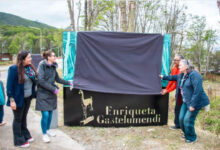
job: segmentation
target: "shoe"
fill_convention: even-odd
[[[43,134],[42,140],[44,141],[42,142],[49,143],[50,141],[50,139],[47,134]]]
[[[17,146],[21,148],[26,148],[30,146],[31,145],[27,142],[26,141],[23,145]]]
[[[49,135],[51,137],[55,137],[57,135],[55,133],[50,130],[47,131],[47,135]]]
[[[181,128],[180,127],[172,126],[171,125],[169,129],[173,130],[177,130]]]
[[[0,123],[0,126],[2,126],[6,124],[6,122],[2,121],[4,122]]]
[[[30,143],[34,142],[34,137],[33,139],[32,137],[27,140],[29,143]]]
[[[189,140],[185,140],[185,142],[190,144],[191,142],[191,144],[197,142],[197,139],[193,141]]]
[[[186,140],[185,135],[181,136],[182,141],[183,140]]]

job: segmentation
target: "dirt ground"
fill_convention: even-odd
[[[181,130],[174,131],[169,129],[169,126],[173,125],[173,116],[174,110],[173,106],[174,100],[174,92],[172,92],[170,97],[169,112],[169,121],[167,126],[149,126],[139,127],[117,128],[112,128],[90,127],[69,127],[63,125],[63,100],[62,96],[63,92],[60,90],[58,105],[59,103],[59,128],[67,134],[72,138],[84,146],[88,150],[220,150],[220,137],[207,131],[202,130],[197,127],[196,131],[198,138],[198,142],[191,144],[186,144],[184,140],[181,137]],[[213,95],[218,95],[219,90],[213,93]],[[215,84],[212,86],[220,86]]]
[[[202,131],[197,130],[198,138],[198,142],[193,144],[186,144],[184,140],[181,139],[181,134],[180,130],[178,131],[169,130],[168,126],[158,126],[140,127],[118,128],[105,128],[83,127],[70,127],[62,126],[58,127],[72,137],[71,138],[75,140],[81,144],[86,147],[87,150],[142,150],[146,149],[157,150],[220,150],[220,139],[216,136],[212,134]]]
[[[204,131],[200,129],[196,128],[196,130],[198,137],[198,142],[191,144],[186,144],[184,140],[181,137],[181,130],[174,131],[169,129],[169,126],[173,124],[172,118],[169,119],[168,126],[149,126],[139,127],[117,128],[85,127],[79,127],[81,126],[73,127],[63,126],[63,105],[62,103],[63,101],[61,97],[59,100],[59,128],[67,134],[73,139],[75,140],[86,148],[86,150],[145,150],[149,150],[147,149],[154,150],[220,150],[220,138],[213,134],[207,131]],[[174,109],[171,106],[170,109]]]

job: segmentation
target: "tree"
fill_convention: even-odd
[[[100,25],[96,28],[98,28],[105,31],[117,31],[121,30],[119,28],[120,23],[119,18],[119,2],[116,0],[111,0],[109,1],[108,2],[108,9],[107,9],[101,14],[103,15],[101,19],[100,17]]]
[[[204,58],[204,52],[205,50],[204,45],[205,31],[204,33],[206,26],[206,21],[205,17],[193,16],[192,17],[192,24],[190,26],[188,31],[187,32],[187,37],[189,41],[188,41],[191,46],[190,51],[191,49],[192,53],[191,57],[194,63],[197,67],[199,72],[201,72],[202,62],[203,64]]]
[[[120,15],[121,13],[120,17],[121,19],[120,23],[120,27],[121,31],[126,32],[127,32],[127,21],[126,6],[126,0],[120,0],[119,4],[120,10]]]
[[[158,17],[157,14],[159,14],[158,9],[159,11],[160,6],[159,2],[161,1],[157,0],[147,0],[145,1],[137,1],[136,16],[137,16],[136,25],[136,32],[147,33],[154,32],[156,29],[155,23],[156,25],[158,21]]]
[[[212,61],[211,65],[212,65],[215,71],[216,72],[220,73],[220,51],[216,51],[213,55]]]
[[[217,4],[219,11],[220,14],[220,0],[217,0]]]
[[[163,21],[159,24],[163,25],[161,27],[161,33],[167,33],[172,35],[171,44],[171,50],[172,56],[175,51],[180,51],[180,50],[182,46],[183,36],[185,28],[186,21],[186,17],[185,10],[188,8],[183,4],[179,4],[181,3],[177,0],[167,0],[163,6],[162,4],[162,7],[161,12],[162,12],[160,21]]]
[[[0,30],[1,36],[0,40],[1,46],[4,41],[4,47],[3,52],[8,52],[11,54],[16,54],[21,50],[28,50],[32,52],[33,53],[39,53],[40,46],[39,45],[40,38],[38,30],[32,28],[20,26],[0,26]],[[59,46],[60,49],[62,45],[62,30],[52,29],[47,29],[49,28],[45,29],[42,29],[43,35],[44,35],[44,39],[43,43],[44,47],[48,49],[51,48]]]
[[[129,6],[128,21],[128,32],[135,32],[135,13],[136,15],[135,11],[136,7],[136,3],[135,0],[130,0],[129,2]]]
[[[206,74],[208,71],[211,64],[210,62],[210,58],[213,57],[214,50],[214,46],[216,43],[217,39],[217,35],[216,30],[209,29],[205,31],[205,35],[204,39],[206,47],[205,62],[206,62],[205,71],[205,77],[206,75]]]
[[[9,49],[9,53],[12,54],[17,54],[21,48],[20,41],[18,36],[14,36],[8,48]]]
[[[69,12],[71,23],[71,30],[74,31],[75,31],[75,25],[74,12],[74,1],[72,0],[67,0]]]

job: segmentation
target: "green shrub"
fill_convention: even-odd
[[[220,97],[217,97],[211,101],[210,104],[210,111],[208,112],[203,111],[205,110],[201,110],[198,116],[198,122],[197,120],[198,124],[197,125],[201,127],[203,128],[201,129],[209,130],[209,131],[218,135],[220,134]]]

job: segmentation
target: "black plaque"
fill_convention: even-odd
[[[78,126],[80,125],[85,126],[108,127],[113,127],[139,126],[158,125],[166,125],[168,118],[168,99],[169,95],[168,94],[164,96],[160,95],[140,95],[120,94],[116,94],[95,92],[75,89],[71,90],[67,87],[64,87],[64,124],[68,126]]]

